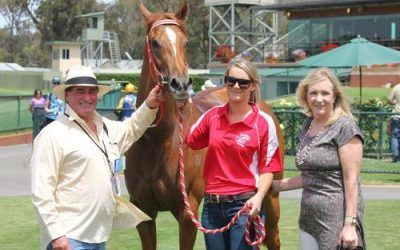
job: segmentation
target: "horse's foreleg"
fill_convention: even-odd
[[[156,250],[157,245],[156,228],[156,222],[154,218],[153,220],[149,221],[141,222],[137,227],[141,241],[142,247],[143,250]]]
[[[181,250],[190,250],[194,248],[197,233],[197,229],[194,225],[188,213],[185,211],[184,206],[171,211],[175,217],[178,221],[179,225],[179,242]],[[198,206],[201,201],[189,194],[188,196],[191,207],[194,214],[197,219],[198,217]]]
[[[266,237],[264,243],[266,243],[268,249],[271,250],[280,249],[280,245],[279,230],[278,224],[280,216],[280,211],[279,194],[273,194],[269,192],[265,197],[264,202],[263,201],[265,211],[266,219],[265,218]]]

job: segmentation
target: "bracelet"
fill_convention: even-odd
[[[355,217],[349,216],[345,216],[344,222],[345,224],[348,223],[352,226],[356,226],[357,218]]]

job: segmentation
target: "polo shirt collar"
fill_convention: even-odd
[[[259,109],[257,105],[253,103],[250,104],[253,111],[251,114],[242,121],[237,123],[242,123],[247,126],[251,128],[254,128],[256,123],[259,112]],[[219,113],[221,118],[223,117],[228,121],[229,121],[228,116],[229,107],[229,103],[227,103],[221,108]]]

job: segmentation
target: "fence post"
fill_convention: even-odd
[[[379,127],[379,131],[378,135],[379,133],[378,142],[378,159],[382,159],[383,158],[382,154],[383,155],[382,149],[383,143],[383,132],[384,134],[383,126],[384,122],[381,122]],[[384,118],[383,114],[381,117],[382,117],[381,121],[385,121],[387,119],[382,119]]]
[[[19,94],[17,97],[17,128],[20,128],[21,126],[21,97]]]

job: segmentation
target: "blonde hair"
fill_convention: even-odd
[[[231,69],[234,67],[238,68],[244,71],[249,76],[250,80],[254,83],[256,87],[254,91],[251,92],[249,103],[255,103],[260,104],[260,84],[261,80],[256,67],[250,61],[244,60],[240,60],[240,59],[231,63],[226,70],[224,74],[224,78],[228,76]]]
[[[309,106],[307,101],[307,97],[308,87],[313,84],[327,79],[331,82],[333,91],[335,95],[335,100],[332,113],[326,125],[330,125],[341,117],[343,116],[347,116],[355,120],[354,116],[352,115],[349,103],[344,95],[342,88],[340,86],[340,82],[338,78],[327,68],[321,68],[310,71],[307,75],[299,84],[296,90],[296,97],[299,104],[303,111],[308,117],[313,117],[312,112]]]

